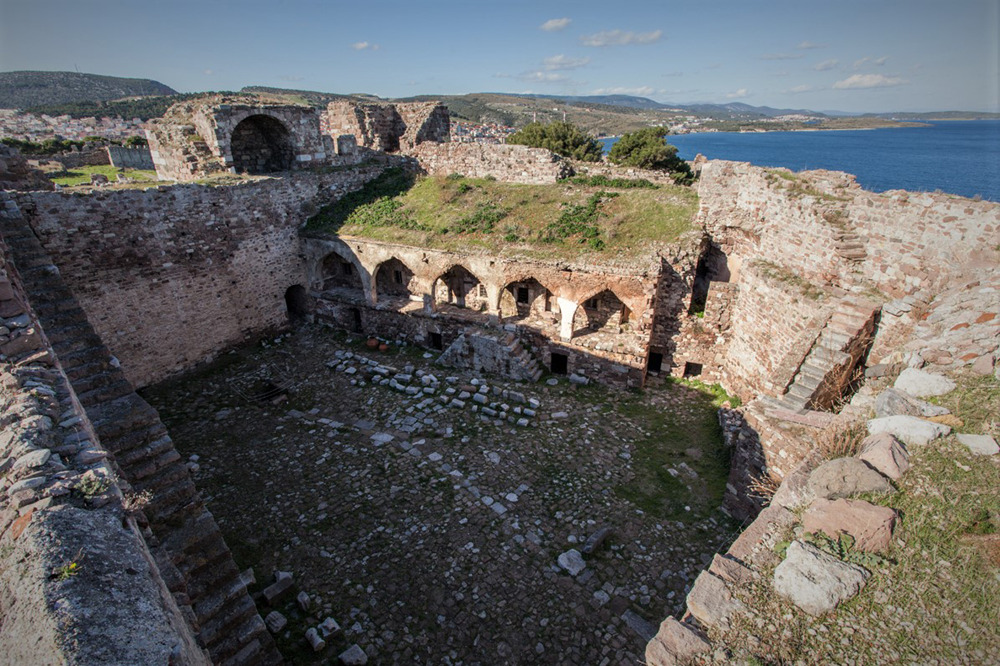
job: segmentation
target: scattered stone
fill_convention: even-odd
[[[326,647],[326,643],[319,635],[316,628],[309,628],[306,632],[305,636],[314,652],[320,652]]]
[[[648,642],[653,639],[657,631],[656,626],[649,622],[639,615],[630,609],[626,609],[621,616],[621,618],[629,628],[633,630],[644,642]]]
[[[971,368],[972,371],[977,374],[986,376],[994,373],[994,367],[995,363],[992,355],[988,354],[980,357],[972,363]]]
[[[552,413],[551,418],[554,419],[563,419],[568,418],[569,414],[567,412],[563,411],[560,411]]]
[[[896,519],[896,512],[888,507],[876,506],[865,501],[844,499],[830,500],[819,498],[803,513],[803,529],[807,532],[822,532],[835,539],[842,533],[847,533],[855,539],[854,548],[868,552],[883,552],[889,548]]]
[[[854,458],[840,458],[821,464],[811,473],[808,483],[811,491],[819,498],[835,499],[867,492],[890,492],[894,489],[888,480],[861,460]]]
[[[742,584],[751,582],[756,576],[751,569],[727,555],[715,554],[709,567],[708,571],[724,581],[736,584]]]
[[[960,443],[966,446],[972,453],[980,455],[995,455],[1000,452],[1000,448],[994,438],[988,435],[964,434],[956,434],[956,437]]]
[[[702,571],[697,577],[693,586],[686,599],[688,611],[704,626],[728,629],[730,625],[729,618],[735,613],[740,612],[743,608],[743,604],[733,597],[728,587],[724,581],[707,571]]]
[[[941,375],[913,368],[906,368],[899,376],[893,386],[913,396],[919,398],[942,395],[950,392],[956,388],[955,382]]]
[[[705,636],[695,628],[672,617],[667,617],[661,624],[655,637],[647,643],[645,654],[646,662],[649,666],[672,666],[691,663],[697,655],[707,653],[711,650],[711,645]]]
[[[881,432],[869,436],[862,442],[858,458],[885,476],[893,480],[898,480],[910,468],[909,455],[904,445],[898,439],[888,432]]]
[[[376,433],[370,436],[370,440],[377,446],[385,444],[392,441],[395,437],[393,435],[386,433]]]
[[[327,617],[318,627],[321,636],[325,639],[341,634],[341,628],[333,617]]]
[[[586,568],[586,564],[580,552],[575,549],[571,549],[559,555],[557,561],[559,565],[571,575],[575,577]]]
[[[307,592],[301,590],[296,597],[296,601],[300,608],[305,612],[309,612],[311,603],[311,599]]]
[[[602,527],[596,531],[589,537],[581,548],[581,553],[584,555],[591,555],[598,549],[611,534],[610,528],[606,527]]]
[[[31,469],[41,467],[47,463],[52,455],[50,449],[37,449],[26,454],[18,458],[14,463],[12,467],[14,471],[22,469]]]
[[[344,666],[364,666],[368,661],[368,655],[356,644],[352,644],[348,649],[338,655],[339,662]]]
[[[610,601],[610,595],[601,588],[593,593],[593,597],[596,602],[598,607],[603,606]]]
[[[546,384],[550,386],[554,386],[558,385],[558,379],[553,377],[546,380]]]
[[[870,574],[861,567],[843,562],[809,544],[796,539],[788,547],[785,560],[775,568],[773,586],[776,592],[789,599],[802,610],[815,616],[834,609],[839,603],[855,596],[862,588]]]
[[[905,415],[929,417],[950,414],[948,409],[918,399],[899,389],[887,388],[878,395],[875,401],[875,411],[876,417],[884,417],[898,415]]]
[[[287,624],[287,620],[283,614],[275,610],[269,613],[265,618],[265,623],[271,633],[279,633]]]
[[[293,583],[291,576],[279,579],[274,583],[263,590],[263,594],[269,605],[274,606],[278,605],[286,597],[290,594]]]
[[[869,420],[867,426],[870,434],[885,432],[890,433],[908,445],[913,446],[924,446],[939,437],[946,436],[952,430],[949,426],[936,423],[913,416],[898,415]]]

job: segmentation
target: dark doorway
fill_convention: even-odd
[[[529,290],[526,286],[522,286],[517,288],[517,302],[523,304],[529,303]]]
[[[687,362],[685,365],[683,377],[696,377],[701,375],[703,367],[703,365],[698,363]]]
[[[352,322],[352,330],[357,333],[361,333],[363,329],[362,324],[362,316],[361,312],[359,308],[351,308]]]
[[[553,352],[551,355],[550,371],[554,374],[559,374],[563,375],[567,374],[568,368],[568,356],[565,354]]]
[[[443,341],[441,333],[435,332],[429,333],[430,343],[431,348],[438,350],[443,350]]]
[[[255,174],[259,174],[290,170],[294,161],[294,150],[289,130],[279,121],[267,115],[252,115],[240,122],[233,131],[230,144],[234,167],[237,172]]]
[[[661,371],[663,358],[663,354],[659,352],[650,352],[648,357],[647,372],[658,373]]]
[[[309,298],[305,288],[301,285],[293,285],[286,290],[285,295],[285,300],[289,321],[294,324],[301,323],[309,313]]]

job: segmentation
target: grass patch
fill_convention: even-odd
[[[641,394],[624,394],[613,409],[620,415],[637,420],[644,424],[645,437],[637,440],[633,463],[634,479],[615,488],[617,494],[658,519],[689,521],[699,519],[716,511],[722,500],[729,471],[729,451],[725,448],[717,415],[718,407],[728,398],[724,390],[677,381],[657,390],[659,399],[650,399],[652,391]]]
[[[981,376],[967,373],[953,377],[958,387],[947,395],[929,399],[930,401],[947,408],[965,424],[957,430],[971,434],[989,434],[995,437],[1000,436],[1000,382],[992,375]]]
[[[390,169],[365,187],[324,208],[307,222],[306,230],[315,233],[335,233],[451,251],[477,249],[509,255],[518,254],[534,258],[571,258],[582,255],[590,257],[645,258],[655,247],[674,243],[692,227],[698,204],[696,193],[689,188],[670,185],[652,186],[625,184],[640,182],[593,177],[622,187],[622,192],[609,192],[593,184],[594,178],[543,185],[504,183],[489,179],[467,178],[456,174],[415,179],[398,169]]]
[[[90,185],[92,173],[106,176],[110,183],[116,183],[119,173],[138,183],[157,183],[158,181],[155,171],[147,170],[125,169],[123,171],[110,165],[98,165],[94,166],[84,166],[75,168],[50,177],[51,181],[61,186],[68,187],[83,185]]]

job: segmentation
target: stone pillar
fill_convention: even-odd
[[[560,310],[561,319],[560,328],[560,337],[562,341],[567,342],[572,339],[573,329],[573,320],[578,307],[578,303],[558,296],[557,300]]]
[[[487,294],[488,308],[487,312],[490,314],[497,315],[498,319],[502,319],[500,316],[500,310],[499,303],[500,293],[503,287],[494,283],[482,283],[486,285]]]

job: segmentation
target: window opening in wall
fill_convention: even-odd
[[[703,369],[703,365],[698,363],[686,362],[683,377],[696,377],[701,375]]]
[[[662,368],[663,354],[659,352],[650,352],[649,354],[647,368],[648,372],[659,373]]]
[[[585,302],[585,308],[590,309],[598,309],[598,297],[593,298],[589,299]]]
[[[291,323],[295,324],[305,319],[309,312],[309,300],[308,295],[304,287],[300,285],[293,285],[288,288],[285,293],[285,299],[288,316]]]
[[[554,352],[551,355],[550,369],[553,374],[567,374],[568,368],[568,356],[565,354]]]
[[[394,280],[396,284],[402,284],[403,280],[403,276],[401,271],[397,269],[393,273]]]
[[[341,262],[341,270],[342,274],[346,275],[350,275],[352,272],[352,265],[348,262]]]
[[[544,295],[544,312],[551,312],[552,310],[550,296],[550,294],[546,291]]]
[[[362,322],[362,316],[361,312],[359,308],[351,308],[352,322],[352,331],[359,333],[363,331]]]
[[[487,291],[485,285],[481,284],[479,284],[478,289],[478,293],[479,297],[484,298],[487,296]]]
[[[529,304],[529,289],[526,287],[517,287],[517,302],[523,304]]]
[[[429,332],[430,346],[434,349],[439,350],[443,350],[443,341],[441,333],[437,332]]]

